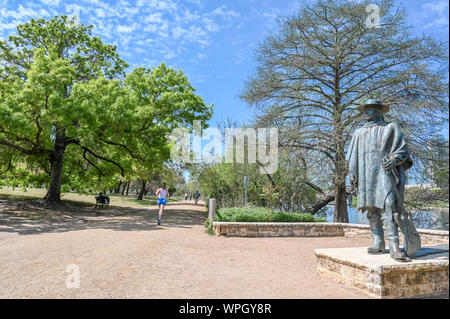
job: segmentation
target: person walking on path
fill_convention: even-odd
[[[192,193],[190,193],[189,197],[189,201],[192,201]]]
[[[185,193],[185,201],[187,201],[188,195],[189,194]]]
[[[198,189],[194,195],[195,203],[197,205],[198,200],[200,197],[201,196],[199,192],[198,193]]]
[[[166,198],[170,198],[170,194],[166,186],[166,183],[163,183],[161,188],[158,189],[155,194],[157,199],[157,204],[159,208],[158,225],[161,225],[162,217],[162,215],[164,211],[165,206],[167,205],[167,201]]]

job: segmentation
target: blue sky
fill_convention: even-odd
[[[117,44],[120,55],[133,67],[138,66],[153,67],[163,62],[174,68],[184,70],[193,85],[208,104],[214,104],[214,115],[210,123],[213,127],[218,120],[230,118],[240,121],[251,119],[253,112],[238,96],[255,66],[254,51],[268,33],[277,31],[276,17],[293,14],[302,1],[284,0],[123,0],[116,1],[102,0],[34,0],[26,1],[0,0],[0,37],[5,38],[14,31],[16,25],[28,21],[32,18],[50,18],[59,14],[77,15],[81,23],[94,25],[94,34],[100,36],[105,43]],[[449,8],[447,0],[401,0],[396,3],[403,5],[409,11],[409,22],[415,33],[431,35],[442,40],[448,40],[449,24]]]

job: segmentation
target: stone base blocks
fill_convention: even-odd
[[[317,270],[319,274],[348,286],[356,288],[363,291],[372,297],[385,299],[392,298],[408,298],[441,297],[449,294],[449,277],[448,244],[423,247],[419,253],[409,263],[402,263],[392,260],[388,253],[379,255],[368,255],[366,247],[318,249],[314,251],[317,258]]]
[[[286,222],[282,223],[262,222],[214,222],[213,225],[215,231],[218,236],[243,237],[323,237],[344,236],[344,233],[340,225],[331,223],[316,223],[312,222],[298,223],[292,223]]]
[[[217,236],[240,237],[327,237],[342,236],[350,238],[372,238],[369,225],[365,225],[344,223],[309,222],[301,223],[291,223],[285,222],[281,223],[265,222],[219,222],[213,221],[213,227]],[[449,244],[449,230],[440,230],[418,229],[422,245]],[[402,236],[400,236],[400,242],[402,245]]]

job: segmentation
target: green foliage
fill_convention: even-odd
[[[204,223],[205,228],[206,228],[205,232],[210,235],[214,235],[215,233],[214,228],[213,230],[213,226],[210,219],[208,218],[207,218]]]
[[[269,176],[260,172],[260,166],[256,164],[221,163],[209,166],[191,169],[191,174],[199,183],[205,196],[216,199],[218,208],[240,206],[244,204],[244,176],[249,176],[248,195],[248,202],[257,206],[266,206],[272,208],[279,208],[282,204],[286,211],[297,211],[302,210],[307,206],[314,204],[317,198],[316,194],[316,190],[311,187],[309,179],[304,162],[297,160],[295,152],[282,152],[279,157],[279,167],[277,171]]]
[[[100,38],[91,36],[91,26],[79,25],[63,16],[47,20],[33,20],[18,27],[17,35],[8,37],[8,42],[0,40],[0,153],[0,174],[3,178],[1,183],[15,186],[33,184],[40,186],[49,182],[57,148],[63,153],[62,180],[62,191],[74,190],[80,193],[89,193],[95,190],[114,188],[119,178],[123,180],[144,179],[162,168],[163,164],[170,156],[170,144],[167,136],[174,127],[190,125],[195,119],[205,123],[212,115],[212,106],[206,106],[182,71],[172,69],[163,64],[152,69],[137,68],[125,76],[124,70],[128,65],[117,55],[115,46],[103,44]]]
[[[448,160],[447,162],[447,167],[444,167],[436,170],[435,175],[435,179],[437,184],[440,185],[448,185],[449,183],[449,173]]]
[[[324,222],[327,220],[323,218],[317,218],[310,214],[302,213],[295,213],[275,212],[270,209],[262,207],[234,207],[230,208],[223,208],[219,210],[216,214],[216,221],[231,222]]]
[[[269,205],[269,207],[274,207],[274,204],[278,202],[280,198],[280,188],[271,184],[268,184],[262,187],[262,194],[258,195],[263,199],[266,200]]]

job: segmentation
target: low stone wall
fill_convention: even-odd
[[[448,244],[449,242],[449,231],[440,230],[418,229],[419,234],[420,234],[422,246],[423,245],[444,244]]]
[[[246,237],[328,237],[343,236],[351,238],[372,238],[369,225],[341,223],[275,223],[235,222],[213,222],[213,227],[216,235],[221,236]],[[449,231],[422,229],[418,229],[421,239],[422,245],[449,244]],[[402,235],[399,240],[402,241]]]
[[[264,222],[260,223],[250,222],[214,222],[213,226],[215,233],[219,236],[250,237],[327,237],[344,236],[344,232],[342,226],[338,224],[328,223],[274,223]]]
[[[449,243],[449,231],[440,230],[422,229],[418,229],[418,232],[421,238],[422,245],[444,244]],[[354,224],[338,223],[343,226],[344,236],[347,237],[368,238],[372,238],[369,225]],[[400,236],[400,242],[402,242],[402,236]]]

